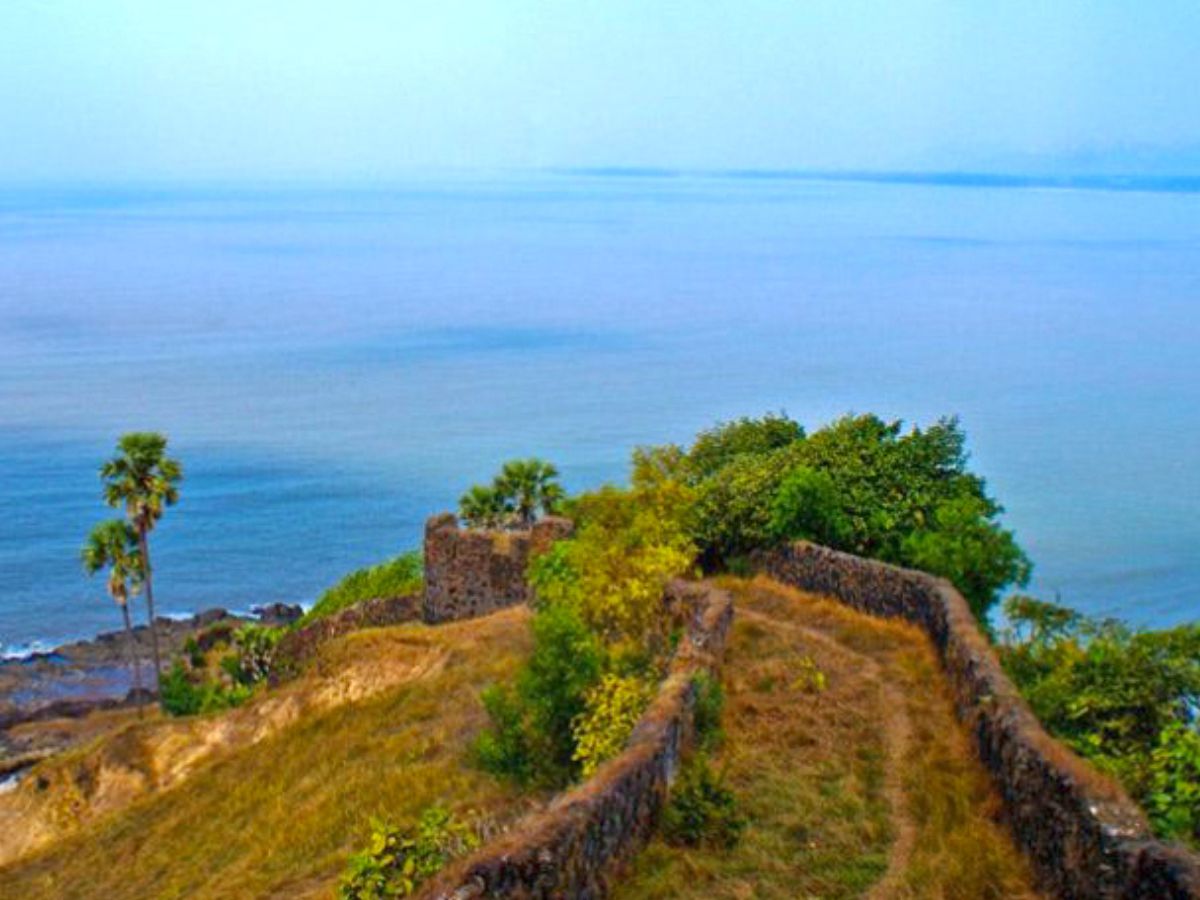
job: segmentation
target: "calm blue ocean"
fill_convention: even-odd
[[[418,544],[422,522],[513,455],[538,454],[558,462],[573,490],[624,477],[629,450],[639,443],[683,440],[717,419],[783,409],[812,428],[846,411],[870,411],[923,424],[946,412],[962,416],[974,457],[1036,563],[1036,590],[1087,610],[1159,624],[1200,615],[1200,194],[990,185],[856,183],[725,177],[617,177],[598,174],[429,178],[385,190],[168,188],[0,190],[0,645],[9,650],[119,627],[117,610],[80,572],[76,551],[91,524],[104,516],[95,469],[124,429],[162,429],[187,467],[183,498],[154,535],[160,602],[170,612],[280,600],[308,602],[346,571]]]

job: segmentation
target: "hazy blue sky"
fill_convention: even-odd
[[[1200,171],[1200,3],[1195,0],[761,0],[662,2],[651,0],[412,0],[3,0],[0,4],[0,179],[228,177],[387,177],[413,167],[631,165],[725,167]]]

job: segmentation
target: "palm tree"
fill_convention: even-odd
[[[512,510],[506,499],[495,487],[475,485],[459,499],[460,517],[472,528],[495,528],[503,525],[512,514]]]
[[[103,464],[100,471],[105,502],[112,508],[124,507],[127,520],[136,533],[149,620],[156,681],[161,678],[161,663],[153,597],[152,568],[147,537],[164,513],[164,508],[178,502],[178,485],[182,478],[182,467],[178,461],[166,455],[167,437],[153,432],[131,432],[122,436],[118,443],[118,454]]]
[[[552,514],[563,497],[563,490],[555,480],[559,473],[553,464],[534,458],[523,460],[515,460],[505,463],[495,483],[496,490],[503,496],[511,499],[518,525],[525,527],[532,525],[539,511],[545,514]]]
[[[128,600],[139,592],[142,584],[142,563],[136,531],[126,521],[114,519],[100,523],[92,529],[81,552],[83,567],[89,576],[105,568],[109,569],[107,588],[109,594],[121,609],[128,646],[133,668],[135,690],[140,702],[142,691],[140,664],[135,644]]]

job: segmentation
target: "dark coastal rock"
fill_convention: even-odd
[[[38,653],[25,658],[0,661],[0,732],[32,717],[76,717],[121,701],[135,688],[129,638],[123,630],[100,633],[92,639],[73,642],[46,653]],[[298,605],[275,603],[260,608],[263,614],[252,617],[238,616],[222,608],[211,608],[184,619],[160,617],[156,620],[164,667],[181,654],[188,638],[195,637],[206,650],[229,638],[238,627],[255,622],[274,626],[293,621],[303,612]],[[138,660],[147,686],[152,680],[152,644],[149,626],[139,625],[133,629],[133,652]]]
[[[197,613],[191,620],[191,625],[196,628],[202,628],[231,617],[228,611],[222,608],[214,608]],[[166,620],[159,618],[160,625]]]
[[[241,624],[238,620],[221,620],[212,623],[200,630],[194,635],[197,645],[202,651],[207,652],[221,644],[227,644],[233,640],[233,634]]]
[[[275,627],[292,624],[303,616],[305,610],[298,604],[289,604],[281,602],[275,602],[261,606],[255,606],[250,609],[261,624]]]
[[[88,700],[59,700],[29,709],[11,708],[0,713],[0,731],[6,731],[17,725],[35,721],[43,721],[59,718],[78,718],[97,710],[115,708],[126,704],[126,699],[109,698]]]

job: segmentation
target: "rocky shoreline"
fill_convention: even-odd
[[[143,692],[140,698],[135,689],[129,642],[124,630],[108,632],[26,657],[0,661],[0,779],[70,744],[69,729],[22,727],[37,723],[79,719],[92,713],[134,705],[141,699],[152,699],[153,667],[149,626],[141,625],[134,629],[134,648],[141,668]],[[232,629],[245,624],[285,625],[302,616],[301,606],[278,603],[254,608],[250,616],[238,615],[221,608],[208,609],[185,619],[158,618],[158,632],[164,667],[182,652],[187,639],[221,623]]]

